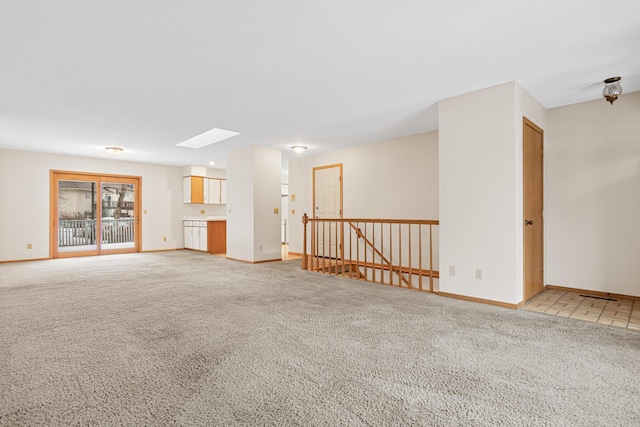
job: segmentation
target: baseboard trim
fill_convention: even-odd
[[[142,250],[141,253],[146,253],[163,252],[176,251],[180,250],[184,250],[184,248],[172,248],[170,249],[165,249],[147,250]]]
[[[510,309],[516,310],[520,307],[523,302],[517,303],[519,304],[514,304],[497,301],[479,298],[461,295],[448,293],[444,292],[437,292],[437,294],[443,296],[451,298],[480,303],[497,306]]]
[[[257,264],[273,262],[278,262],[282,261],[282,258],[277,259],[273,259],[256,261],[252,261],[244,260],[228,257],[225,258],[229,260],[245,263],[248,264]]]
[[[299,256],[303,257],[304,255],[305,254],[301,253],[289,251],[288,254],[290,255]]]
[[[612,298],[621,299],[640,300],[640,296],[634,296],[622,294],[613,293],[609,293],[600,291],[587,290],[576,288],[572,288],[553,285],[545,285],[544,290],[556,290],[568,292],[574,292],[581,293],[589,295]]]
[[[38,261],[49,260],[53,258],[47,257],[45,258],[38,258],[28,259],[10,260],[6,260],[0,261],[0,264],[9,263],[16,263],[25,262]]]

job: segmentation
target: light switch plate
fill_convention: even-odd
[[[278,214],[279,213],[279,209],[278,208],[274,208],[274,214]]]

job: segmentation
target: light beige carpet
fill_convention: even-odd
[[[163,253],[107,256],[0,265],[0,426],[69,425],[467,425],[628,426],[640,423],[640,334],[571,320],[454,300],[438,296],[301,271],[300,261],[255,265],[247,265],[204,254],[180,251]]]

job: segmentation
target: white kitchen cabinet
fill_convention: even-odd
[[[183,179],[183,203],[192,204],[214,204],[218,205],[227,203],[226,179],[201,177],[197,176],[185,176]]]
[[[204,203],[215,204],[226,204],[227,200],[226,179],[211,178],[207,179],[208,183],[208,201]]]
[[[221,190],[220,179],[210,179],[206,180],[209,182],[208,190],[208,195],[209,195],[208,199],[210,204],[220,204],[221,196]]]
[[[184,176],[183,179],[183,203],[195,204],[199,204],[208,203],[204,200],[209,196],[205,194],[205,187],[207,183],[208,179],[203,177],[193,176]]]
[[[193,227],[197,229],[198,239],[199,245],[198,243],[198,248],[194,248],[201,251],[208,251],[207,232],[207,221],[198,221],[198,227]],[[195,236],[194,239],[195,241]]]
[[[227,180],[225,179],[221,180],[220,179],[221,189],[221,193],[220,204],[222,204],[226,205],[227,203]]]
[[[189,249],[204,251],[207,251],[207,221],[183,221],[184,237],[184,248]]]
[[[193,222],[191,221],[184,221],[183,223],[184,235],[184,247],[188,249],[192,249],[194,247],[193,240]]]

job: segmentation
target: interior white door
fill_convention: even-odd
[[[314,209],[314,214],[315,218],[325,219],[342,218],[342,196],[341,175],[342,169],[341,165],[334,166],[318,168],[314,169],[314,200],[315,204]],[[337,258],[339,243],[340,245],[341,235],[336,222],[317,222],[317,255],[323,257]]]

